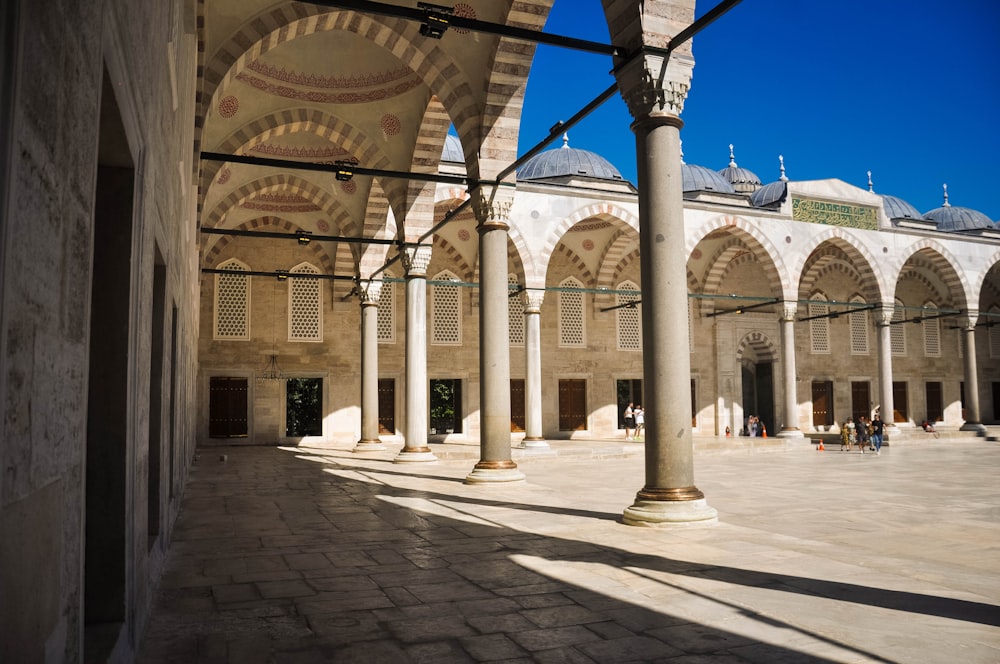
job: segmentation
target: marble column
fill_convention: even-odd
[[[892,371],[891,324],[895,307],[891,305],[884,305],[881,309],[877,311],[875,318],[878,332],[878,352],[879,386],[881,418],[887,429],[895,429],[893,400]]]
[[[427,297],[426,272],[431,256],[431,248],[427,246],[405,248],[403,264],[406,271],[405,324],[405,351],[404,446],[394,459],[395,463],[436,461],[437,457],[432,452],[427,443],[429,408],[428,394],[429,388],[427,372]]]
[[[784,401],[782,426],[777,436],[787,438],[801,438],[805,436],[798,425],[798,413],[795,338],[795,327],[794,323],[797,310],[797,302],[784,302],[781,319],[781,333]]]
[[[362,290],[360,298],[361,312],[361,436],[354,449],[355,452],[381,451],[386,449],[379,438],[378,419],[378,342],[377,337],[378,303],[382,285],[382,281],[372,281]]]
[[[511,438],[509,319],[507,268],[508,223],[510,204],[508,200],[486,200],[481,191],[474,193],[480,197],[474,205],[478,222],[480,283],[479,353],[480,357],[480,460],[464,480],[469,484],[522,482],[526,478],[512,459]]]
[[[638,174],[643,344],[643,403],[646,412],[645,483],[632,505],[624,510],[624,524],[642,526],[666,526],[716,522],[717,510],[708,506],[703,493],[694,485],[691,398],[685,239],[679,130],[683,124],[679,118],[694,62],[672,57],[668,63],[660,55],[647,53],[616,71],[621,93],[635,119],[631,127],[636,136]]]
[[[961,332],[964,336],[965,343],[964,354],[964,394],[965,420],[960,430],[985,431],[986,429],[981,420],[975,335],[978,312],[970,312],[963,320],[964,326]]]
[[[528,291],[523,294],[524,299],[526,376],[525,383],[525,428],[526,434],[521,445],[526,448],[549,448],[543,436],[542,417],[542,382],[540,320],[540,309],[544,296],[544,291]]]

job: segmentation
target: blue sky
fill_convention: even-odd
[[[685,161],[718,170],[729,164],[729,143],[734,143],[737,165],[754,171],[765,184],[779,178],[778,154],[783,154],[788,177],[793,180],[836,178],[867,189],[867,171],[871,169],[875,193],[898,195],[924,213],[943,204],[942,184],[947,183],[950,205],[977,209],[995,221],[1000,219],[1000,102],[1000,5],[997,0],[837,0],[744,0],[694,38],[695,71],[684,112],[682,136]],[[612,83],[610,57],[539,45],[529,79],[521,128],[520,153],[535,145],[558,120],[568,120]],[[636,179],[634,136],[629,128],[631,117],[617,94],[569,132],[570,146],[600,153],[634,183]],[[544,31],[606,43],[610,42],[598,0],[556,0]],[[698,2],[697,15],[703,14],[717,2]]]

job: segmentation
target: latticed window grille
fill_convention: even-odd
[[[892,320],[895,324],[890,326],[890,342],[892,355],[897,356],[901,356],[906,354],[906,338],[905,329],[906,325],[899,322],[904,320],[904,312],[901,301],[896,300],[896,307],[894,310]]]
[[[866,355],[870,353],[869,340],[869,311],[852,311],[849,316],[850,334],[851,354]],[[859,303],[864,301],[854,298],[853,302]]]
[[[639,287],[631,281],[625,281],[618,285],[616,290],[623,291],[635,291],[635,295],[619,292],[616,296],[616,304],[621,307],[616,309],[617,337],[619,350],[642,350],[641,319],[639,305],[622,307],[622,305],[639,300]]]
[[[525,342],[524,311],[524,307],[520,296],[510,294],[515,291],[508,290],[509,341],[510,345],[517,346],[523,346]],[[508,286],[512,285],[516,286],[518,283],[516,275],[508,274]]]
[[[432,319],[432,343],[439,345],[461,345],[462,341],[461,308],[461,295],[458,286],[436,284],[431,287]],[[450,272],[444,271],[433,277],[432,281],[458,281],[457,277]]]
[[[393,275],[389,272],[384,272],[385,279],[382,284],[378,303],[377,326],[377,342],[388,344],[395,343],[395,292],[396,284],[390,280]]]
[[[928,320],[924,319],[922,323],[924,342],[924,354],[928,357],[941,357],[940,323],[940,319],[932,319]],[[936,308],[935,303],[928,303],[926,307]]]
[[[811,349],[814,354],[830,354],[829,329],[829,318],[815,318],[809,321],[810,327]],[[829,313],[829,307],[824,298],[818,298],[811,301],[808,306],[809,316],[822,316]]]
[[[302,278],[291,278],[289,282],[289,341],[322,341],[322,283],[320,279]],[[292,269],[291,274],[319,274],[318,269],[308,264],[302,264]]]
[[[581,347],[585,346],[584,307],[584,294],[580,291],[560,291],[558,300],[559,318],[559,346]],[[560,284],[560,288],[583,288],[582,283],[571,277],[565,280]]]
[[[232,274],[216,273],[216,290],[214,335],[216,339],[249,340],[250,275],[239,273],[249,271],[249,267],[235,260],[221,264],[220,269],[232,271]]]

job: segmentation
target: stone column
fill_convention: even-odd
[[[511,437],[509,323],[507,268],[508,223],[510,204],[508,200],[487,200],[480,191],[474,207],[478,222],[480,282],[480,315],[479,326],[480,348],[480,417],[481,423],[480,460],[464,481],[470,484],[518,482],[526,479],[511,458]]]
[[[526,448],[549,448],[548,442],[544,441],[542,423],[542,379],[540,325],[540,309],[544,296],[544,291],[528,291],[523,294],[524,299],[526,376],[525,381],[525,425],[526,434],[522,444]]]
[[[397,463],[437,461],[427,444],[429,403],[428,399],[427,352],[426,272],[431,256],[431,249],[427,246],[405,248],[403,262],[406,273],[406,284],[405,381],[404,446],[393,461]]]
[[[378,303],[382,285],[382,281],[372,281],[362,290],[360,298],[361,312],[361,436],[354,449],[355,452],[379,451],[386,449],[379,438],[378,419],[378,346],[377,335]]]
[[[970,311],[964,321],[964,327],[962,331],[965,341],[964,364],[965,404],[966,418],[960,430],[985,431],[985,427],[981,421],[975,335],[975,331],[979,313]]]
[[[801,438],[805,436],[798,425],[798,412],[796,370],[795,331],[794,323],[797,310],[797,302],[784,302],[781,321],[782,358],[784,401],[783,423],[781,429],[777,435],[784,438]]]
[[[667,63],[660,54],[649,53],[630,61],[616,72],[620,90],[635,120],[632,126],[637,141],[643,340],[643,403],[646,408],[645,485],[637,494],[635,502],[623,512],[626,525],[656,526],[716,522],[717,510],[708,506],[702,492],[694,485],[691,419],[690,370],[684,218],[679,130],[683,124],[679,117],[688,87],[693,61],[674,56]]]
[[[878,331],[879,375],[879,385],[881,418],[887,429],[895,429],[894,416],[892,374],[891,323],[893,318],[894,305],[883,305],[876,315],[876,326]]]

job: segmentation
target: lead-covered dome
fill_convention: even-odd
[[[762,183],[759,177],[751,171],[747,169],[739,167],[735,161],[733,144],[730,144],[730,161],[727,167],[718,171],[718,174],[731,184],[735,192],[740,193],[752,193],[761,187]]]
[[[926,213],[923,217],[935,222],[939,231],[946,232],[956,232],[982,230],[991,230],[995,228],[993,221],[983,213],[970,208],[951,206],[948,200],[947,185],[944,185],[944,202],[942,206]]]
[[[685,164],[682,167],[682,184],[683,192],[710,191],[732,194],[736,193],[731,184],[716,172],[703,166]]]
[[[886,215],[889,219],[900,219],[904,218],[920,220],[925,218],[916,208],[906,201],[899,197],[888,195],[881,195]]]
[[[516,172],[518,180],[536,180],[572,176],[582,176],[591,178],[624,182],[623,176],[607,159],[591,151],[568,147],[568,135],[563,135],[563,147],[545,151],[533,157],[523,164]]]

